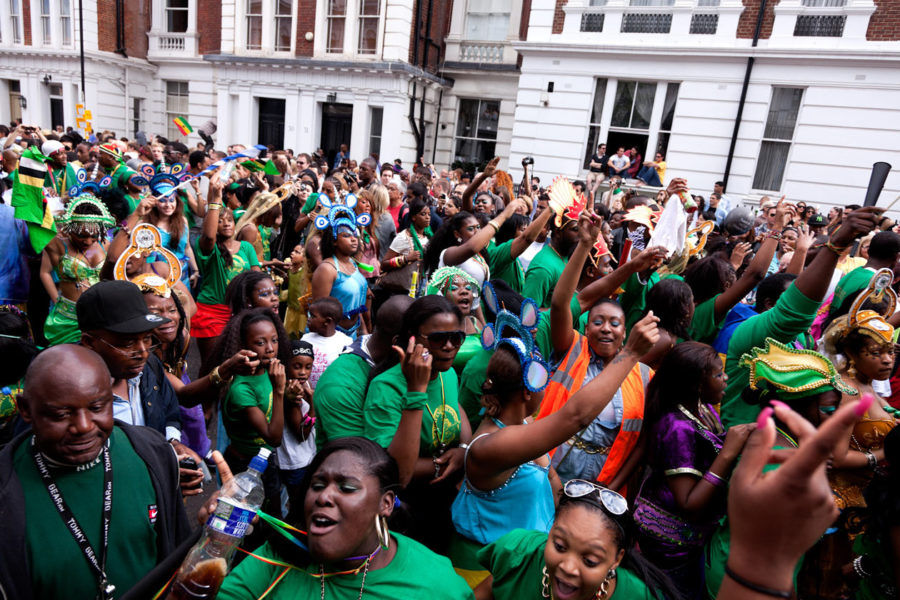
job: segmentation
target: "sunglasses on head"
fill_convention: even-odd
[[[453,347],[457,347],[461,346],[465,338],[465,332],[461,330],[457,330],[455,331],[451,331],[433,332],[423,336],[427,339],[429,343],[439,347],[446,345],[449,342]]]
[[[604,508],[613,515],[618,516],[625,514],[628,509],[627,500],[621,495],[615,492],[593,482],[581,479],[572,479],[565,483],[563,489],[565,495],[571,498],[581,498],[596,492]]]

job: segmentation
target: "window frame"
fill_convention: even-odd
[[[488,10],[472,10],[472,1],[470,0],[466,5],[465,19],[463,26],[463,40],[471,42],[490,42],[499,43],[509,40],[509,32],[510,22],[512,18],[513,5],[512,1],[508,1],[508,12],[500,12]],[[476,16],[489,16],[489,17],[506,15],[506,25],[503,36],[499,39],[493,39],[489,37],[478,37],[470,36],[469,32],[470,28],[470,20],[473,15]]]
[[[24,35],[23,2],[28,0],[8,0],[9,11],[8,16],[12,34],[12,45],[20,45],[24,44]]]
[[[454,121],[453,152],[453,162],[461,162],[465,163],[474,162],[467,157],[465,159],[461,159],[458,152],[460,140],[470,141],[474,142],[478,146],[482,143],[493,143],[495,148],[497,143],[502,103],[501,99],[479,98],[462,98],[458,98],[456,109],[456,117]],[[481,118],[484,111],[484,104],[495,103],[497,106],[497,127],[493,130],[494,138],[483,137],[479,137]],[[475,135],[459,135],[459,120],[463,110],[463,103],[476,102],[476,109],[475,113],[476,117],[472,131]]]
[[[41,40],[41,44],[45,46],[53,46],[53,4],[52,0],[38,0],[38,17],[40,25]]]
[[[59,0],[58,4],[58,19],[60,31],[60,45],[64,47],[72,47],[74,40],[72,0]],[[64,2],[67,6],[67,11],[63,11]]]
[[[380,106],[369,106],[370,113],[369,126],[369,155],[376,154],[381,155],[381,142],[383,138],[384,119],[384,108]],[[378,125],[378,131],[376,135],[375,131],[376,121]],[[376,119],[376,114],[379,117]],[[374,140],[378,143],[373,143]]]
[[[237,18],[242,27],[236,36],[236,47],[243,53],[253,55],[264,55],[289,56],[295,53],[297,45],[297,24],[299,4],[298,0],[291,0],[290,19],[290,49],[278,49],[277,38],[278,29],[276,25],[278,20],[286,20],[289,16],[277,14],[278,0],[260,0],[260,13],[252,13],[248,12],[250,0],[243,0],[238,3],[239,11]],[[251,17],[261,19],[259,47],[250,47],[250,30],[249,26]]]
[[[191,0],[186,0],[185,7],[170,7],[170,3],[173,0],[164,0],[163,11],[164,31],[168,34],[184,34],[188,32],[190,28],[190,4]],[[176,13],[184,12],[185,27],[184,31],[174,31],[170,29],[170,13]]]
[[[184,137],[173,123],[174,118],[181,116],[189,119],[190,105],[190,85],[189,81],[177,80],[164,80],[165,86],[165,103],[164,112],[166,116],[166,137],[171,140],[176,140]],[[184,110],[179,109],[173,110],[170,104],[170,98],[184,98]],[[184,93],[179,93],[173,94],[169,89],[174,84],[179,87],[184,86]]]
[[[764,124],[756,159],[751,189],[760,191],[776,193],[780,192],[784,184],[784,180],[790,160],[790,156],[793,146],[793,140],[800,120],[806,88],[801,87],[773,86],[767,111],[767,117]],[[782,90],[799,91],[799,97],[796,110],[792,117],[793,121],[791,128],[790,138],[777,138],[772,135],[766,135],[770,125],[770,120],[773,115],[772,110],[777,95]],[[764,185],[756,185],[767,183],[760,180],[767,175],[760,171],[764,148],[771,147],[776,144],[787,145],[784,155],[784,162],[778,180],[778,185],[770,189]]]

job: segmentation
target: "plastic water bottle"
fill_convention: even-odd
[[[211,599],[215,598],[226,574],[236,547],[240,544],[265,497],[261,475],[266,469],[271,451],[267,449],[260,449],[259,454],[251,460],[247,471],[239,474],[222,487],[216,509],[207,521],[204,533],[187,555],[179,570],[169,598],[178,600]]]

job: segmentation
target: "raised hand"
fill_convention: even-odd
[[[407,383],[407,387],[410,392],[426,392],[429,380],[430,382],[432,358],[429,351],[421,344],[417,344],[414,337],[410,337],[406,350],[396,345],[392,346],[393,350],[399,355],[402,371]]]
[[[643,356],[652,349],[659,340],[659,331],[658,326],[659,318],[654,315],[652,311],[648,311],[647,315],[635,324],[632,328],[625,346],[625,350],[636,356]]]

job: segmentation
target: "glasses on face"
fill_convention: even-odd
[[[99,337],[92,336],[92,338],[101,342],[123,356],[130,359],[140,358],[144,352],[149,353],[155,352],[158,348],[159,344],[154,344],[152,336],[147,336],[141,340],[131,340],[123,346],[117,346]]]
[[[566,496],[573,498],[579,498],[584,497],[596,492],[602,504],[607,511],[612,514],[618,516],[626,513],[628,509],[627,500],[618,493],[608,489],[593,482],[581,479],[572,479],[565,483],[563,490]]]
[[[452,346],[457,348],[462,345],[465,337],[465,332],[461,330],[452,331],[433,332],[423,336],[427,339],[428,343],[436,347],[442,347],[448,343]]]

